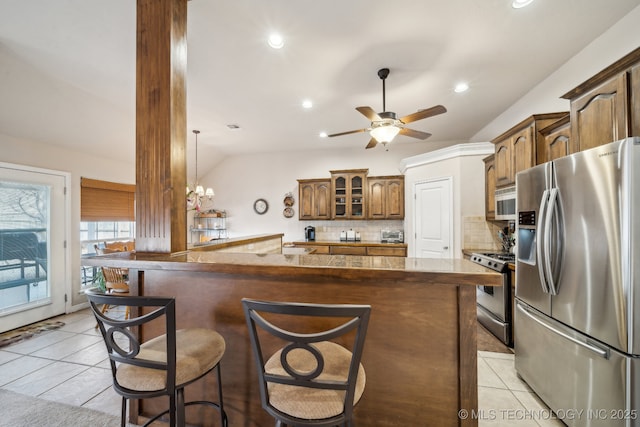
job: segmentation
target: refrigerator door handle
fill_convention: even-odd
[[[553,188],[548,190],[549,194],[547,209],[545,213],[546,217],[544,220],[545,224],[544,229],[544,238],[543,242],[544,248],[544,258],[543,263],[547,286],[550,294],[554,295],[558,295],[558,289],[554,279],[551,257],[551,241],[552,243],[551,229],[552,220],[557,217],[556,215],[558,207],[558,188]],[[557,244],[560,244],[560,239],[557,239]]]
[[[544,190],[540,204],[538,222],[536,234],[538,236],[536,244],[536,262],[539,274],[540,284],[544,293],[549,293],[550,291],[545,274],[545,255],[543,251],[546,237],[545,228],[545,217],[547,214],[549,195],[549,190]]]
[[[521,304],[517,302],[517,308],[521,313],[553,333],[562,337],[581,347],[592,352],[605,359],[609,359],[609,350],[601,348],[593,344],[582,341],[571,336],[551,325],[527,308]]]

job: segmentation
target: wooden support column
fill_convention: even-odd
[[[186,179],[186,106],[187,28],[187,0],[137,0],[137,55],[136,86],[136,252],[172,253],[186,250],[186,203],[185,199]]]

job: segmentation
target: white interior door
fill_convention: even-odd
[[[60,172],[44,170],[0,163],[0,333],[49,318],[66,312],[66,295],[70,290],[70,281],[65,260],[68,259],[65,241],[67,234],[67,205],[65,189],[69,174]]]
[[[452,227],[452,181],[450,177],[415,183],[415,210],[414,214],[415,226],[415,256],[419,258],[453,258],[452,238],[453,234]]]

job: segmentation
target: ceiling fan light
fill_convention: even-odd
[[[399,132],[400,128],[393,125],[388,125],[384,126],[379,126],[374,128],[370,131],[370,135],[374,138],[379,142],[385,144],[392,141]]]
[[[533,2],[533,0],[513,0],[512,5],[513,8],[517,9],[522,8],[527,6]]]
[[[269,46],[275,49],[281,49],[284,45],[284,39],[280,34],[274,33],[269,36],[268,41]]]

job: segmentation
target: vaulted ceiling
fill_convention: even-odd
[[[237,0],[229,1],[193,0],[188,3],[188,73],[187,88],[188,146],[193,150],[193,129],[199,129],[200,156],[218,158],[246,153],[364,147],[370,138],[365,133],[333,138],[320,138],[320,131],[332,133],[367,127],[369,122],[354,107],[367,106],[382,112],[382,86],[376,70],[387,66],[391,71],[386,83],[386,107],[401,116],[442,103],[449,112],[411,124],[412,128],[433,134],[425,142],[399,135],[396,144],[423,144],[427,152],[430,141],[468,142],[479,130],[640,3],[640,0],[537,0],[527,8],[513,9],[510,0]],[[0,133],[132,161],[135,155],[135,0],[0,0]],[[266,44],[271,32],[279,32],[286,40],[283,49],[273,49]],[[453,87],[464,80],[471,87],[466,93],[455,93]],[[310,110],[300,106],[306,98],[314,103]]]

